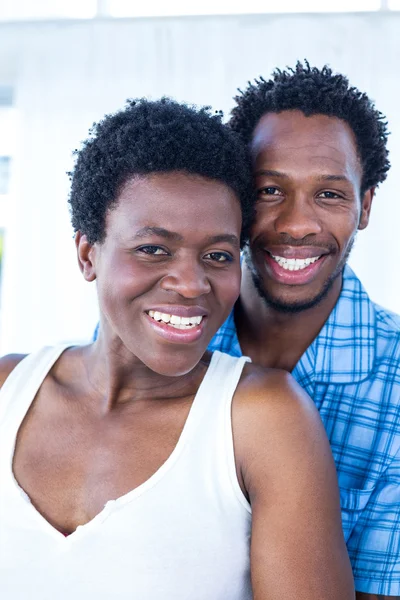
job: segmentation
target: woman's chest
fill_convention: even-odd
[[[161,411],[147,410],[136,412],[127,411],[104,418],[92,418],[75,412],[61,411],[47,414],[37,406],[26,417],[18,433],[13,462],[13,474],[18,484],[27,494],[36,510],[55,528],[67,533],[88,522],[101,512],[107,502],[118,498],[137,488],[153,476],[175,449],[189,409],[183,405],[178,411],[174,406],[169,412],[165,408]]]

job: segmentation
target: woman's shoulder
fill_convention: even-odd
[[[238,402],[249,406],[258,404],[266,409],[274,410],[278,408],[282,410],[286,408],[293,410],[297,405],[299,409],[315,405],[304,390],[303,390],[290,373],[282,369],[261,367],[252,363],[247,363],[244,367],[242,376],[238,385],[236,396]]]
[[[313,401],[288,372],[276,369],[266,369],[247,364],[236,392],[232,407],[232,423],[235,451],[240,471],[245,474],[244,485],[250,497],[260,489],[264,490],[266,480],[270,483],[280,480],[282,467],[286,469],[291,479],[288,489],[297,485],[296,471],[312,463],[316,451],[323,468],[331,469],[333,463],[328,441],[319,413]]]
[[[0,358],[0,388],[2,386],[9,375],[12,371],[26,356],[26,354],[10,354],[4,356]]]
[[[304,443],[304,435],[311,441],[325,435],[318,411],[313,401],[297,382],[290,373],[279,369],[267,369],[251,364],[246,364],[234,398],[232,414],[236,430],[246,441],[246,445],[256,446],[259,444],[265,446],[268,439],[273,440],[280,439],[280,446],[285,440],[295,445]]]
[[[44,346],[36,350],[29,354],[12,354],[6,355],[0,358],[0,388],[3,386],[6,380],[14,369],[19,365],[23,359],[27,359],[26,367],[30,372],[37,367],[42,367],[48,365],[50,369],[53,365],[55,361],[56,363],[61,354],[64,354],[64,350],[69,349],[69,346],[65,344],[59,344],[54,346]]]

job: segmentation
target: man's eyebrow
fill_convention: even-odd
[[[137,231],[134,237],[137,238],[144,238],[148,236],[153,235],[164,238],[170,240],[178,241],[182,241],[183,237],[179,234],[175,232],[170,231],[164,228],[152,226],[147,226],[142,228]]]
[[[342,175],[326,174],[328,175],[322,175],[317,178],[320,181],[324,181],[341,182],[345,182],[349,183],[349,179],[346,177]]]
[[[274,170],[266,169],[263,169],[255,171],[255,175],[257,176],[261,175],[273,177],[284,178],[289,179],[290,177],[286,174],[282,172]],[[321,175],[316,178],[320,181],[329,181],[336,182],[334,181],[343,182],[349,182],[348,178],[342,175],[330,174]]]

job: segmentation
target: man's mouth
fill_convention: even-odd
[[[316,256],[303,259],[301,258],[286,258],[269,253],[272,258],[279,264],[279,266],[286,270],[291,271],[296,271],[305,269],[315,262],[321,258],[321,254]]]
[[[158,311],[149,310],[147,313],[151,318],[158,322],[162,322],[176,329],[189,330],[194,328],[200,325],[204,317],[201,315],[189,317],[184,317],[176,315],[158,312]]]
[[[265,261],[269,273],[278,283],[286,285],[303,285],[308,284],[316,277],[323,267],[329,255],[322,249],[300,248],[296,250],[293,248],[282,250],[281,254],[273,254],[270,250],[265,250]],[[274,252],[280,252],[277,248]],[[313,254],[314,252],[319,254]],[[286,256],[281,255],[286,254]]]

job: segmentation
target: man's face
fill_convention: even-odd
[[[358,229],[363,229],[368,223],[373,191],[370,190],[360,197],[362,170],[356,147],[355,137],[349,126],[338,118],[319,115],[307,117],[300,111],[285,111],[277,114],[269,113],[263,116],[255,129],[251,145],[257,194],[256,220],[251,233],[250,248],[246,253],[246,261],[251,270],[254,282],[260,294],[268,304],[281,311],[296,312],[314,306],[324,298],[342,272],[351,249]]]
[[[179,375],[189,372],[200,360],[211,338],[227,317],[239,293],[240,287],[240,247],[241,213],[240,204],[234,192],[224,184],[198,176],[190,176],[178,172],[147,176],[129,180],[121,190],[116,206],[108,212],[106,220],[106,236],[103,243],[92,245],[89,262],[94,266],[87,279],[96,277],[102,320],[102,330],[117,352],[133,355],[151,370],[164,375]]]

